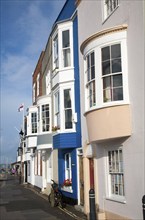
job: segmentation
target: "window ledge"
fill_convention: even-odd
[[[63,186],[61,189],[61,190],[66,192],[73,193],[72,186],[66,186],[68,187]]]
[[[117,197],[113,196],[111,197],[106,197],[106,200],[108,200],[120,203],[125,204],[126,204],[126,201],[124,197],[115,196]]]

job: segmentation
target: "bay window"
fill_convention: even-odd
[[[121,104],[125,104],[129,102],[128,83],[127,55],[126,38],[126,31],[118,33],[110,34],[110,42],[108,41],[106,45],[108,35],[102,37],[102,39],[98,38],[94,41],[94,45],[88,45],[84,55],[85,57],[84,63],[85,67],[85,101],[86,111],[96,108],[98,109],[103,107]]]

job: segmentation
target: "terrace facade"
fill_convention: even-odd
[[[84,1],[77,1],[79,46],[80,50],[79,56],[80,72],[81,103],[82,141],[84,155],[84,168],[88,174],[84,176],[85,200],[85,213],[89,215],[89,199],[88,192],[90,188],[94,188],[96,201],[96,212],[103,212],[107,219],[142,219],[142,198],[145,193],[144,184],[144,139],[144,123],[143,119],[144,111],[144,70],[143,50],[144,46],[143,29],[144,14],[143,10],[144,6],[144,1],[124,1],[120,0]]]

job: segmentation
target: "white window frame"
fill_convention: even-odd
[[[123,150],[123,146],[114,146],[107,148],[106,153],[106,191],[106,199],[107,199],[123,203],[126,203],[125,196],[125,186],[124,169],[124,165]],[[119,158],[120,155],[122,155],[123,156]],[[121,189],[121,184],[122,186],[122,192]],[[113,179],[114,177],[114,182],[112,181]],[[111,160],[108,159],[111,158]],[[118,156],[118,161],[117,159]],[[116,189],[116,193],[115,191]],[[118,190],[118,194],[117,192]],[[120,153],[121,152],[123,153]]]
[[[54,47],[55,37],[58,36],[58,68],[57,72],[58,71],[65,69],[68,69],[72,67],[74,62],[73,59],[73,22],[71,21],[66,21],[68,22],[64,22],[57,25],[57,28],[55,32],[53,33],[52,38],[53,55],[53,70],[55,70],[57,66],[56,64],[55,66],[55,62],[56,58],[54,58]],[[70,50],[70,65],[65,67],[63,64],[63,49],[67,49],[69,48]],[[63,48],[63,41],[62,36],[64,31],[66,31],[69,30],[69,47]]]
[[[87,95],[88,105],[91,109],[91,107],[96,105],[96,88],[95,83],[96,85],[95,78],[95,53],[94,51],[90,51],[92,52],[88,54],[86,58],[86,81]],[[92,64],[91,57],[93,53],[94,59],[94,64]],[[94,70],[94,77],[92,77],[92,74]]]
[[[103,1],[104,7],[104,20],[105,20],[118,8],[119,4],[119,0],[105,0]]]
[[[60,92],[61,91],[57,90],[54,95],[54,118],[55,116],[54,121],[54,126],[57,126],[57,128],[60,128]]]
[[[59,42],[58,33],[56,33],[53,40],[53,69],[58,68],[59,68]]]
[[[73,116],[72,101],[72,92],[71,88],[67,88],[63,90],[63,95],[64,105],[63,109],[64,107],[64,129],[67,130],[73,129]],[[66,111],[67,113],[70,109],[71,111],[72,116],[71,121],[72,127],[68,128],[67,129],[65,123],[67,122],[66,119]],[[70,98],[71,106],[67,107],[65,107],[65,95],[64,97],[65,93],[66,90],[70,91],[69,92]]]
[[[91,53],[93,50],[95,53],[95,72],[96,90],[96,106],[89,107],[87,97],[87,90],[86,86],[84,87],[85,91],[85,111],[89,111],[93,109],[98,109],[110,106],[112,106],[124,104],[129,104],[128,79],[127,56],[127,49],[126,30],[124,31],[116,32],[104,35],[102,37],[98,38],[91,42],[85,47],[84,52],[84,66],[85,70],[84,75],[85,77],[87,67],[86,66],[86,59],[87,55]],[[118,100],[114,101],[106,102],[103,101],[103,90],[102,79],[101,50],[104,47],[109,46],[114,44],[119,44],[121,45],[122,63],[122,71],[123,91],[123,100]],[[86,77],[85,78],[85,85],[87,84]]]
[[[64,30],[62,32],[62,60],[63,68],[70,67],[71,65],[71,47],[69,46],[71,46],[70,43],[70,30],[68,29]],[[69,44],[69,45],[63,45],[64,41],[64,35],[63,34],[64,32],[68,32]]]
[[[72,178],[72,174],[71,161],[71,153],[66,153],[65,156],[65,180],[69,179],[70,181]]]
[[[50,131],[50,105],[48,104],[42,104],[41,107],[41,120],[42,132],[46,132]],[[47,110],[46,106],[48,107],[49,115],[49,117],[47,117],[47,111],[46,112],[45,110]],[[43,106],[44,107],[44,111],[43,110]],[[49,121],[48,123],[46,122]],[[48,125],[48,130],[47,128]]]
[[[38,130],[37,125],[37,112],[31,112],[31,132],[32,134],[37,133]],[[36,117],[33,117],[34,113]],[[34,121],[34,119],[35,119],[35,120]]]
[[[115,43],[117,44],[112,44],[101,48],[101,54],[103,53],[103,49],[109,48],[109,59],[105,60],[101,60],[102,70],[102,75],[103,93],[103,102],[110,102],[123,100],[123,88],[122,71],[122,58],[121,47],[120,43]],[[120,53],[120,57],[114,58],[112,58],[112,54],[111,54],[113,45],[114,46],[116,46],[119,45]],[[114,65],[112,64],[118,61],[119,61],[120,61],[120,71],[117,72],[117,70],[115,71],[112,70]],[[117,77],[118,75],[121,79],[122,83],[122,85],[115,86],[115,77]],[[105,73],[103,73],[103,65],[105,64],[108,63],[110,68],[108,68],[109,70],[107,74]],[[120,98],[119,100],[119,96],[118,90],[120,90],[121,91]],[[116,101],[115,99],[115,94],[117,94],[118,98]],[[105,83],[108,84],[108,88],[107,85],[104,90],[104,85]],[[117,90],[117,92],[114,91]],[[105,70],[107,69],[106,67]],[[110,80],[107,80],[108,79]]]

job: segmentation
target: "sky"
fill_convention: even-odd
[[[24,115],[26,115],[26,109],[32,105],[32,75],[35,69],[38,60],[42,50],[44,50],[50,33],[52,29],[52,26],[55,21],[65,2],[65,0],[0,0],[0,163],[11,163],[16,161],[17,150],[19,146],[19,130],[21,129],[23,118],[23,112],[18,112],[18,109],[23,102],[24,104]]]

